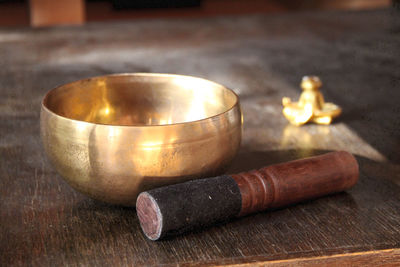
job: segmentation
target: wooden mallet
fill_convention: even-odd
[[[276,208],[302,201],[346,190],[356,184],[359,176],[359,166],[353,155],[347,152],[341,151],[270,166],[248,172],[231,175],[224,175],[212,178],[200,179],[187,182],[158,188],[141,193],[137,199],[136,208],[142,230],[149,239],[154,240],[183,233],[200,227],[204,227],[219,222],[272,208]]]

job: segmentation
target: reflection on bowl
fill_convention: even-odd
[[[144,190],[163,185],[180,182],[190,179],[220,174],[233,158],[240,144],[242,120],[238,97],[234,92],[216,83],[204,79],[180,75],[135,73],[137,74],[120,74],[91,78],[70,83],[51,90],[43,99],[41,111],[41,134],[46,153],[57,170],[72,187],[96,199],[112,203],[133,206],[139,193]]]

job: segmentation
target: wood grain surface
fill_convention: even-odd
[[[323,154],[323,155],[273,165],[256,170],[231,175],[239,187],[242,202],[239,216],[247,215],[252,213],[264,211],[270,208],[280,208],[308,200],[341,192],[348,190],[357,183],[359,176],[359,167],[356,159],[349,152],[342,151]]]
[[[296,13],[268,16],[238,16],[196,19],[150,20],[104,24],[90,24],[80,27],[42,28],[0,28],[0,261],[2,266],[84,266],[195,265],[252,264],[284,266],[293,264],[317,266],[323,264],[375,266],[400,262],[400,100],[399,13],[393,9],[380,11]],[[276,163],[337,150],[346,150],[355,154],[360,166],[360,182],[349,191],[282,209],[250,215],[228,223],[160,242],[149,241],[143,235],[134,209],[107,205],[92,200],[72,190],[54,170],[45,158],[39,135],[39,114],[41,98],[51,87],[86,77],[119,72],[162,72],[194,75],[217,81],[235,90],[240,97],[244,115],[244,133],[242,147],[228,173],[236,173]],[[331,126],[308,125],[298,128],[289,125],[281,113],[281,97],[297,98],[300,94],[299,83],[302,76],[308,74],[319,75],[324,83],[322,90],[326,100],[343,106],[344,114]]]

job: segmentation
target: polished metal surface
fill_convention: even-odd
[[[41,111],[41,134],[46,153],[56,169],[72,187],[98,200],[118,204],[133,206],[139,192],[155,187],[200,177],[215,175],[221,173],[235,155],[240,144],[242,127],[242,117],[238,97],[234,92],[216,83],[204,79],[180,75],[135,73],[137,74],[120,74],[91,78],[70,83],[51,90],[43,99]]]
[[[316,76],[304,76],[301,83],[303,91],[298,102],[292,102],[290,98],[286,97],[282,98],[283,110],[283,114],[292,125],[300,126],[308,122],[313,122],[318,124],[329,125],[332,121],[335,118],[341,114],[341,108],[334,104],[325,102],[322,94],[319,89],[322,85],[320,78]]]

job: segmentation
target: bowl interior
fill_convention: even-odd
[[[237,96],[230,90],[216,83],[204,79],[187,76],[160,74],[133,74],[129,75],[117,75],[105,76],[83,80],[64,85],[50,91],[43,101],[44,106],[51,111],[66,118],[94,123],[114,125],[160,125],[182,123],[205,119],[225,112],[232,108],[237,102]]]

